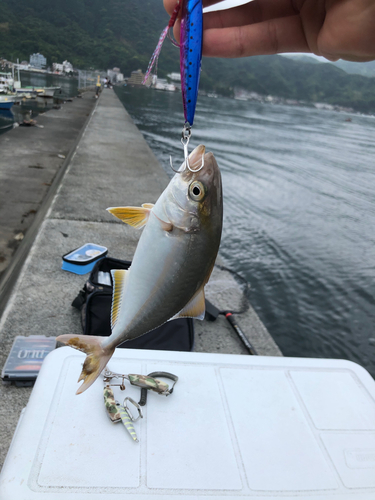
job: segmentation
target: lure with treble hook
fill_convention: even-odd
[[[181,11],[180,52],[180,62],[181,84],[185,123],[185,128],[188,129],[193,125],[198,93],[201,66],[202,52],[203,22],[203,11],[202,0],[178,0],[168,25],[163,31],[160,37],[158,44],[150,61],[143,83],[145,84],[151,73],[153,67],[157,68],[157,62],[161,49],[163,43],[169,31],[174,25],[180,11]]]

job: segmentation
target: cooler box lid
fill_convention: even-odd
[[[215,498],[321,500],[373,500],[375,496],[375,383],[369,374],[357,364],[341,360],[307,359],[118,349],[107,367],[114,372],[145,374],[155,371],[168,371],[180,377],[171,396],[165,397],[149,392],[143,418],[134,423],[140,443],[134,443],[122,424],[111,424],[103,405],[103,376],[82,395],[75,396],[84,355],[65,346],[49,354],[44,362],[29,401],[18,426],[0,477],[0,499],[5,500],[57,500],[90,498],[111,499],[158,499],[185,500]],[[117,400],[129,396],[138,401],[141,392],[126,381],[125,393],[115,386]]]

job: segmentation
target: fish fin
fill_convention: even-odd
[[[113,355],[114,349],[102,348],[102,341],[108,337],[95,336],[79,335],[65,334],[57,337],[56,341],[81,351],[87,354],[78,382],[82,380],[84,381],[82,385],[77,390],[76,394],[80,394],[93,384],[107,364],[112,355]]]
[[[121,307],[123,295],[123,290],[124,290],[129,271],[125,270],[115,269],[117,270],[111,270],[111,274],[114,286],[112,301],[111,314],[111,327],[112,332],[117,322],[119,314]]]
[[[141,228],[146,225],[150,214],[152,210],[147,206],[143,206],[141,207],[111,207],[107,209],[110,213],[124,222],[136,228]],[[143,205],[149,205],[148,203]]]
[[[170,319],[175,319],[180,318],[189,317],[198,319],[203,320],[205,315],[205,299],[204,288],[202,287],[196,294],[182,310],[176,315]]]
[[[145,203],[141,205],[143,206],[141,207],[146,208],[151,210],[155,205],[151,203]]]

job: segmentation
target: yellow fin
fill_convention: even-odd
[[[117,322],[121,306],[123,295],[123,290],[124,290],[129,271],[125,270],[121,270],[117,269],[118,270],[111,270],[111,273],[114,286],[113,287],[112,305],[111,312],[111,329],[113,330]]]
[[[124,222],[136,228],[141,228],[147,223],[151,210],[148,206],[152,204],[143,204],[147,206],[137,207],[111,207],[107,209],[110,213]]]
[[[182,318],[185,317],[189,317],[198,319],[203,320],[205,315],[205,298],[203,286],[196,294],[182,310],[176,315],[172,319]]]
[[[151,203],[145,203],[141,205],[143,206],[141,207],[146,208],[151,210],[155,205]]]
[[[84,392],[87,388],[91,386],[100,374],[113,354],[114,349],[102,348],[102,342],[108,337],[81,335],[65,334],[57,337],[56,341],[81,351],[87,354],[78,383],[82,380],[85,382],[77,389],[77,394]]]

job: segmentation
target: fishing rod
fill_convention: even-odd
[[[205,318],[209,321],[215,321],[219,315],[224,315],[224,316],[230,324],[233,329],[241,340],[250,355],[258,355],[256,350],[238,324],[235,317],[233,312],[229,310],[220,310],[205,298],[206,314]]]

